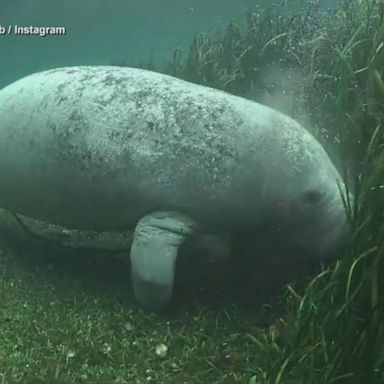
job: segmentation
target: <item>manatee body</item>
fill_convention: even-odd
[[[90,230],[135,230],[131,254],[133,285],[137,299],[147,307],[160,308],[171,299],[174,276],[174,268],[178,250],[185,240],[197,233],[249,233],[256,237],[268,227],[273,235],[300,249],[304,248],[318,258],[329,254],[340,244],[346,233],[346,218],[338,184],[343,181],[323,148],[310,133],[290,118],[260,104],[213,89],[190,83],[169,76],[140,69],[100,66],[81,66],[54,69],[26,77],[0,90],[0,207],[35,218],[74,228]]]

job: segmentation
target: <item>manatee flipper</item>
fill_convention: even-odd
[[[175,212],[154,212],[141,218],[136,226],[130,254],[131,264],[132,283],[135,295],[138,301],[144,306],[151,309],[160,309],[171,299],[173,287],[175,264],[179,248],[186,239],[193,234],[195,227],[194,221],[188,217]]]

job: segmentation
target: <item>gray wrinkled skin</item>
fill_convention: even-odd
[[[310,133],[290,118],[262,105],[212,89],[190,83],[168,76],[140,69],[96,66],[61,68],[38,73],[19,80],[0,91],[0,207],[56,224],[79,229],[100,230],[137,229],[131,253],[135,291],[141,302],[149,307],[160,307],[168,301],[172,290],[174,261],[179,245],[197,230],[212,233],[231,233],[248,232],[255,235],[266,226],[276,227],[276,235],[297,246],[305,248],[318,257],[328,255],[345,236],[345,214],[338,186],[343,181],[325,151]],[[164,226],[158,218],[159,213],[173,222]],[[164,295],[159,287],[165,285]]]

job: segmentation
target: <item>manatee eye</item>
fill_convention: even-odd
[[[302,197],[303,197],[304,202],[312,204],[318,203],[322,198],[324,194],[324,193],[317,190],[312,189],[304,192]]]

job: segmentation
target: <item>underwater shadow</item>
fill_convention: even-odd
[[[319,269],[319,265],[303,265],[302,260],[296,260],[284,250],[284,256],[266,257],[266,250],[240,242],[233,246],[230,253],[216,255],[200,246],[185,247],[181,250],[176,265],[174,296],[172,301],[164,313],[167,316],[176,316],[181,311],[195,312],[204,307],[219,310],[234,306],[243,313],[254,314],[265,304],[273,304],[282,292],[285,285],[294,281],[303,283]],[[4,249],[8,250],[18,267],[32,275],[34,279],[50,285],[63,294],[75,288],[91,295],[99,295],[113,299],[130,308],[138,308],[131,286],[129,258],[128,253],[95,249],[68,249],[40,243],[33,240],[21,241],[8,236],[0,245]]]

